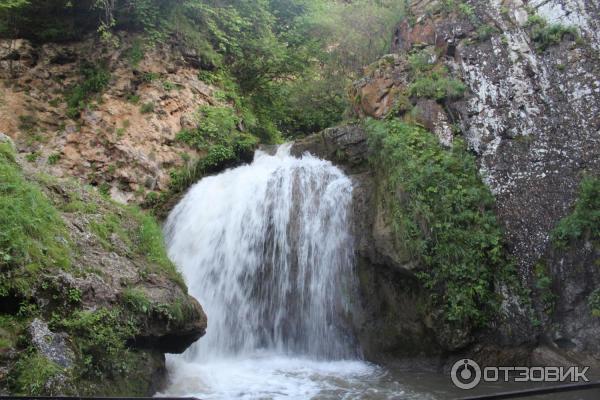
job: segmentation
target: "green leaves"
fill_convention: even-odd
[[[30,289],[26,286],[19,283],[31,280],[37,275],[33,272],[39,268],[67,268],[71,265],[70,250],[66,229],[57,211],[38,187],[25,180],[18,166],[14,163],[9,145],[5,143],[0,143],[0,267],[3,272],[0,276],[0,291],[6,292],[10,289],[18,291]]]
[[[496,301],[493,286],[494,279],[506,265],[503,257],[502,236],[493,212],[494,199],[488,189],[479,179],[474,158],[466,152],[464,144],[457,138],[451,150],[440,147],[436,137],[422,128],[395,120],[385,121],[370,120],[365,124],[369,134],[369,145],[373,155],[371,161],[374,167],[379,173],[380,198],[384,207],[392,217],[397,249],[406,252],[414,260],[419,260],[423,270],[418,275],[425,287],[435,293],[435,305],[443,308],[447,321],[464,326],[471,324],[482,325],[491,317]]]
[[[553,242],[559,247],[565,248],[569,243],[582,238],[586,238],[597,242],[600,238],[600,178],[593,176],[585,176],[580,183],[579,195],[577,201],[571,214],[561,220],[553,231],[551,235]]]
[[[531,15],[528,19],[527,24],[531,33],[531,37],[535,43],[537,50],[542,51],[546,50],[549,47],[557,44],[561,42],[565,36],[570,36],[575,40],[579,37],[577,28],[573,26],[566,26],[558,23],[550,24],[542,17],[538,15]]]
[[[81,72],[83,79],[80,83],[70,88],[66,95],[67,109],[67,115],[71,118],[75,119],[79,118],[80,114],[87,106],[92,97],[102,92],[109,82],[110,78],[110,74],[106,67],[84,63],[81,67]]]

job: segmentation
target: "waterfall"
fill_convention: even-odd
[[[353,288],[353,248],[349,225],[349,210],[353,184],[340,170],[329,162],[308,155],[298,158],[290,156],[290,144],[280,146],[274,156],[258,150],[252,164],[228,170],[218,175],[204,178],[193,186],[169,216],[165,228],[169,255],[182,272],[191,294],[199,300],[208,315],[208,333],[183,354],[187,362],[202,362],[230,357],[242,357],[263,350],[283,355],[308,357],[315,360],[335,360],[355,358],[358,352],[347,327],[350,293]]]

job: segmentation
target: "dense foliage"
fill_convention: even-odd
[[[451,150],[441,147],[436,137],[422,128],[396,120],[367,122],[373,167],[379,172],[380,190],[378,194],[381,202],[391,217],[398,251],[409,254],[409,259],[419,260],[422,267],[420,278],[432,293],[434,306],[443,308],[447,321],[458,326],[482,325],[488,321],[496,303],[493,285],[494,280],[503,269],[505,264],[502,247],[502,235],[492,210],[494,200],[488,189],[479,179],[474,158],[467,152],[463,143],[456,138]]]
[[[224,98],[234,102],[247,130],[265,142],[278,142],[282,136],[305,135],[339,122],[347,105],[346,85],[360,74],[361,68],[386,52],[393,25],[402,17],[405,2],[392,0],[357,0],[350,2],[330,0],[88,0],[81,1],[53,0],[42,2],[27,0],[0,0],[0,36],[23,37],[38,41],[78,39],[82,34],[96,31],[103,40],[115,46],[120,45],[116,31],[131,30],[144,32],[145,44],[137,44],[129,56],[133,65],[141,59],[143,47],[173,39],[199,56],[204,78],[214,81],[223,88]],[[106,77],[101,70],[86,68],[82,84],[72,89],[68,95],[69,114],[75,118],[90,96],[100,91]]]
[[[570,243],[583,238],[589,240],[596,241],[600,240],[600,178],[592,176],[586,176],[581,181],[578,198],[572,213],[560,221],[552,233],[552,237],[556,245],[563,247]]]

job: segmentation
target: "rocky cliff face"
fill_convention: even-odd
[[[25,40],[0,40],[0,131],[13,138],[20,152],[26,152],[39,167],[47,168],[52,175],[74,177],[108,191],[114,199],[123,202],[141,202],[152,192],[166,191],[171,180],[170,172],[192,165],[203,154],[175,139],[177,132],[196,126],[198,106],[205,104],[218,104],[214,94],[215,88],[198,78],[200,60],[194,53],[173,43],[157,46],[150,50],[145,47],[142,37],[123,33],[118,36],[121,45],[116,49],[94,37],[67,44],[50,43],[35,45]]]
[[[600,319],[593,317],[587,298],[600,283],[598,243],[585,238],[565,250],[557,250],[551,240],[551,232],[562,218],[570,214],[577,199],[580,181],[584,175],[598,176],[600,172],[600,65],[598,31],[600,9],[594,1],[511,1],[467,1],[461,2],[413,1],[409,15],[395,30],[391,54],[366,69],[364,78],[354,84],[350,94],[354,100],[353,111],[360,117],[396,116],[424,126],[437,135],[442,145],[450,146],[455,137],[462,136],[476,155],[481,177],[490,188],[496,199],[498,217],[504,229],[509,252],[517,262],[521,282],[531,289],[538,317],[531,317],[506,289],[498,289],[505,299],[503,311],[508,320],[487,332],[488,349],[495,347],[492,342],[514,350],[511,356],[501,349],[478,355],[498,360],[508,356],[532,363],[547,361],[550,353],[560,354],[562,362],[594,363],[600,353],[597,338],[600,332]],[[358,250],[375,249],[377,254],[367,257],[371,265],[385,265],[388,271],[400,268],[410,274],[407,260],[397,259],[387,251],[385,219],[377,218],[377,206],[371,203],[370,212],[357,214],[366,226],[360,228],[371,238]],[[313,151],[344,164],[343,153],[365,154],[353,144],[362,142],[360,132],[344,130],[328,131],[300,143],[298,148]],[[539,272],[540,264],[550,280],[554,307],[552,312],[540,305]],[[451,78],[465,84],[465,95],[453,95]],[[411,313],[404,312],[393,332],[397,333],[416,325],[400,321]],[[390,302],[397,307],[410,301],[415,290]],[[415,80],[425,77],[435,84],[431,90]],[[359,188],[357,202],[364,205],[363,192]],[[485,343],[487,339],[480,336],[479,343]],[[386,317],[381,312],[377,320]]]

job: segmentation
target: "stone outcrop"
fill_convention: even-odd
[[[48,170],[52,175],[74,177],[108,191],[114,199],[123,202],[141,202],[149,192],[162,192],[169,186],[171,171],[191,165],[204,154],[174,139],[178,131],[197,125],[197,110],[200,105],[219,103],[213,95],[215,88],[199,79],[197,67],[204,65],[197,56],[174,42],[146,49],[142,37],[122,33],[118,35],[121,45],[116,49],[94,37],[71,43],[50,43],[35,45],[25,40],[0,40],[0,131],[13,138],[20,152],[33,154],[38,168]],[[110,76],[105,89],[93,98],[80,114],[71,118],[67,116],[67,99],[70,90],[83,80],[81,68],[86,65],[105,68]]]
[[[28,328],[28,332],[31,338],[31,342],[36,349],[43,355],[58,365],[63,368],[72,368],[74,361],[74,356],[73,352],[68,346],[65,339],[66,334],[54,333],[50,331],[46,322],[36,317],[31,323]]]

